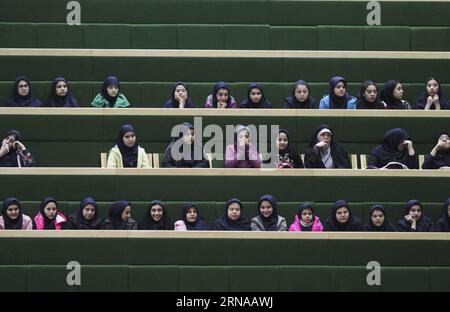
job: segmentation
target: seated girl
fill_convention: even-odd
[[[271,195],[263,195],[259,200],[257,208],[258,210],[258,215],[251,219],[251,231],[287,231],[287,224],[285,218],[278,214],[277,203],[276,199]]]
[[[197,205],[193,203],[189,203],[184,205],[182,209],[182,214],[181,219],[175,222],[175,231],[181,231],[192,230],[196,231],[209,230],[209,226],[205,222],[199,212]]]
[[[118,201],[111,205],[109,212],[109,217],[104,221],[102,225],[102,229],[109,230],[137,230],[138,226],[137,222],[131,218],[131,213],[132,209],[130,201],[121,200],[123,201]]]
[[[328,94],[323,97],[320,102],[320,109],[356,109],[356,98],[352,96],[346,92],[347,88],[347,84],[345,78],[339,76],[335,76],[330,79],[329,83],[329,87]]]
[[[140,230],[175,230],[172,222],[167,214],[166,209],[163,203],[158,200],[153,200],[150,204],[144,216],[143,220],[139,223],[138,228]]]
[[[92,106],[101,108],[105,107],[108,108],[124,108],[130,106],[130,104],[124,94],[120,93],[120,82],[118,78],[114,76],[108,76],[103,83],[101,88],[101,92],[94,98],[91,104]]]
[[[413,143],[409,138],[408,132],[400,128],[395,128],[386,132],[382,141],[382,143],[372,150],[369,156],[368,163],[368,168],[382,168],[391,162],[397,162],[406,166],[410,169],[419,169],[418,158],[413,147]]]
[[[351,169],[351,164],[347,151],[338,143],[331,129],[328,125],[320,125],[315,131],[313,135],[309,146],[305,154],[305,168],[323,168],[329,169],[333,168],[346,169],[344,168]]]
[[[78,107],[80,106],[77,100],[74,95],[70,92],[68,88],[68,84],[65,78],[61,77],[57,77],[52,81],[51,92],[50,96],[45,106],[50,107]]]
[[[176,82],[173,88],[170,99],[165,103],[164,107],[167,108],[181,108],[179,109],[188,108],[193,108],[194,106],[193,102],[191,98],[188,93],[188,89],[186,84],[182,82]]]
[[[380,102],[378,98],[377,86],[376,85],[374,81],[368,80],[369,81],[364,81],[360,89],[359,93],[357,97],[358,99],[356,103],[356,109],[384,109],[384,107]]]
[[[225,164],[224,162],[226,168],[260,168],[262,163],[261,158],[256,148],[250,141],[250,129],[244,126],[240,126],[235,130],[234,137],[234,143],[227,146],[225,154]]]
[[[411,109],[411,105],[407,101],[403,100],[404,96],[404,92],[403,87],[401,82],[397,80],[388,80],[385,84],[380,96],[381,102],[385,109]]]
[[[432,150],[429,155],[427,155],[421,169],[433,169],[450,168],[450,137],[448,133],[442,132],[439,137],[437,143]]]
[[[189,123],[183,123],[179,128],[177,137],[173,137],[172,141],[166,149],[162,163],[162,167],[169,168],[209,168],[209,163],[208,161],[202,145],[195,140],[194,126]]]
[[[73,214],[69,218],[65,225],[64,229],[71,230],[99,230],[102,226],[103,220],[100,216],[97,205],[94,199],[89,197],[86,197],[81,201],[79,209]]]
[[[33,230],[62,230],[63,226],[67,219],[62,213],[58,211],[58,206],[57,202],[54,198],[48,197],[43,200],[41,204],[39,213],[35,217],[33,220]]]
[[[363,228],[360,219],[352,215],[352,212],[348,203],[344,200],[338,200],[333,206],[331,215],[325,222],[324,231],[337,231],[341,232],[345,231],[349,232],[356,231],[363,231]]]
[[[139,146],[136,137],[136,132],[132,125],[123,125],[119,132],[117,143],[109,152],[108,157],[107,164],[107,168],[150,168],[150,165],[145,149]]]
[[[232,198],[227,201],[225,205],[225,212],[222,217],[216,220],[213,224],[211,228],[212,230],[225,231],[250,231],[250,222],[243,214],[243,206],[240,200],[235,198]]]
[[[265,109],[272,108],[272,107],[271,103],[266,100],[262,86],[258,84],[254,83],[249,85],[247,92],[247,99],[240,103],[239,108],[249,108],[256,109],[260,108]]]
[[[414,199],[407,202],[405,206],[405,217],[398,221],[397,225],[397,229],[401,232],[429,232],[433,229],[433,224],[430,218],[426,216],[423,211],[423,207],[420,201]]]
[[[388,220],[384,207],[381,205],[373,205],[370,211],[368,223],[364,225],[364,230],[370,232],[397,232],[397,230]]]
[[[441,85],[438,79],[432,77],[427,79],[425,85],[425,89],[421,96],[416,103],[416,109],[433,110],[450,109],[450,101],[445,98],[442,91]]]
[[[291,96],[286,98],[284,104],[284,108],[289,109],[314,109],[318,108],[317,106],[316,99],[311,95],[310,88],[306,81],[302,80],[298,80],[293,86]]]
[[[313,203],[305,203],[300,205],[294,218],[294,223],[290,225],[289,230],[290,231],[316,232],[323,232],[323,226],[321,222],[319,217],[315,215]]]
[[[236,108],[237,104],[234,98],[230,94],[230,90],[228,85],[224,82],[219,82],[214,85],[212,94],[208,96],[204,106],[206,108],[218,108],[223,109],[232,108]]]
[[[41,101],[34,97],[32,90],[30,81],[24,76],[20,76],[16,78],[16,79],[13,85],[11,96],[7,103],[9,107],[41,107],[42,105]]]
[[[32,230],[33,227],[31,218],[28,216],[23,214],[22,211],[20,202],[17,198],[11,197],[4,200],[0,218],[0,230]]]
[[[444,202],[443,209],[444,207],[442,216],[436,223],[434,229],[435,232],[450,232],[450,198],[449,198]]]
[[[31,154],[24,145],[19,141],[21,137],[20,133],[16,130],[12,129],[4,136],[2,140],[2,144],[0,148],[0,167],[34,167],[34,162],[33,158]]]

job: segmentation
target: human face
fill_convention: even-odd
[[[263,216],[266,217],[266,218],[271,216],[273,212],[273,208],[271,203],[269,201],[265,200],[261,202],[260,207],[260,211]]]
[[[371,221],[373,225],[377,227],[381,227],[384,223],[385,219],[384,213],[380,210],[379,209],[375,209],[371,216]]]
[[[53,219],[54,219],[57,213],[57,207],[55,203],[54,202],[50,202],[45,206],[44,211],[48,219],[52,220]]]
[[[398,100],[402,100],[403,98],[403,92],[404,94],[403,88],[401,83],[398,83],[393,91],[393,97]]]
[[[288,144],[288,138],[285,132],[280,132],[278,136],[277,141],[278,149],[281,150],[285,150],[287,148]]]
[[[27,96],[29,93],[29,84],[24,80],[20,80],[18,84],[18,94],[21,96]]]
[[[329,132],[324,132],[319,135],[319,139],[321,142],[324,141],[328,144],[330,144],[332,136],[333,135]]]
[[[96,211],[95,207],[91,204],[89,204],[85,206],[82,212],[84,218],[89,221],[90,220],[92,220],[94,218]]]
[[[250,98],[253,103],[257,103],[260,102],[261,98],[262,98],[262,94],[261,90],[260,90],[256,88],[252,88],[250,92]]]
[[[427,82],[426,89],[427,93],[429,96],[433,96],[436,95],[439,90],[439,86],[438,82],[434,79],[431,79],[431,80]]]
[[[217,101],[222,102],[226,102],[228,99],[229,95],[229,91],[227,89],[223,88],[222,88],[218,90],[216,95]]]
[[[186,88],[182,85],[178,85],[175,90],[174,96],[176,97],[174,98],[180,98],[187,97],[187,92]]]
[[[189,145],[193,144],[193,143],[195,139],[194,131],[193,129],[189,129],[184,133],[183,137],[183,141],[185,144],[189,144]]]
[[[295,90],[295,98],[300,102],[304,102],[308,99],[309,95],[309,92],[307,87],[305,86],[307,85],[298,85]]]
[[[377,97],[377,91],[376,86],[372,85],[371,85],[367,87],[363,95],[366,100],[367,101],[371,103],[375,102],[375,101]]]
[[[232,203],[232,204],[228,206],[228,209],[227,214],[229,219],[233,221],[235,221],[239,219],[241,215],[241,208],[239,204],[237,203]]]
[[[134,132],[129,131],[128,133],[127,131],[123,137],[123,141],[126,146],[130,148],[134,146],[136,142],[136,136]]]
[[[312,222],[313,216],[312,210],[308,208],[307,208],[302,211],[301,216],[302,221],[308,223]]]
[[[7,144],[9,149],[13,149],[13,146],[16,140],[16,139],[14,135],[11,135],[7,136],[7,137],[3,139],[2,144],[3,145]]]
[[[16,220],[17,219],[19,215],[19,210],[20,212],[18,205],[14,204],[13,204],[9,206],[6,211],[7,213],[8,218],[12,220]]]
[[[415,205],[411,207],[409,211],[409,215],[416,221],[420,220],[422,213],[422,209],[420,205]]]
[[[152,219],[157,222],[160,221],[163,215],[163,209],[161,205],[155,205],[150,208],[150,214]]]
[[[114,97],[116,97],[118,94],[118,90],[119,90],[118,86],[114,85],[111,85],[107,87],[107,91],[109,96]]]
[[[122,213],[121,217],[122,221],[127,222],[128,220],[131,216],[131,206],[127,206]]]
[[[447,208],[447,212],[449,217],[450,217],[450,204]]]
[[[59,81],[56,85],[56,94],[61,97],[62,97],[66,96],[67,92],[67,84],[63,81]]]
[[[186,214],[186,220],[191,223],[196,221],[197,219],[198,214],[196,208],[192,207],[190,208],[189,208]]]
[[[334,90],[334,94],[339,97],[345,96],[344,95],[346,91],[346,88],[344,82],[340,81],[335,87]]]
[[[338,208],[336,212],[336,218],[338,222],[343,224],[344,223],[348,222],[349,218],[349,210],[345,207],[340,207],[342,208]]]
[[[439,138],[439,142],[442,142],[444,144],[443,149],[447,150],[450,149],[450,137],[446,134],[442,134]]]

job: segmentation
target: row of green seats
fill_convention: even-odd
[[[170,98],[174,83],[170,82],[121,82],[121,90],[130,102],[132,107],[143,107],[160,108],[164,107],[164,103]],[[93,99],[100,91],[102,82],[69,81],[69,89],[76,97],[81,106],[86,107],[91,107],[91,103]],[[271,103],[273,108],[283,108],[284,102],[287,97],[292,95],[292,91],[293,83],[276,83],[268,82],[262,84],[266,99]],[[208,95],[212,93],[212,89],[215,82],[205,83],[192,82],[192,83],[187,82],[189,95],[192,99],[196,108],[202,108]],[[414,108],[418,98],[421,96],[425,89],[425,82],[421,83],[403,83],[404,97]],[[43,102],[47,101],[51,91],[51,82],[43,81],[31,81],[34,96]],[[233,82],[229,84],[231,94],[239,103],[247,98],[247,92],[250,82]],[[7,101],[11,96],[13,81],[0,81],[0,106],[7,106]],[[317,103],[328,91],[328,83],[310,83],[311,93],[316,99]],[[356,96],[359,92],[361,83],[348,83],[347,86],[349,94]],[[441,83],[441,87],[444,95],[450,94],[450,84]],[[383,87],[384,81],[380,81],[377,86],[380,94]]]
[[[362,263],[358,266],[336,266],[298,265],[236,266],[224,266],[202,265],[193,266],[173,265],[81,265],[81,286],[69,286],[66,281],[69,271],[66,265],[0,265],[0,278],[3,282],[0,286],[2,292],[89,292],[124,292],[128,291],[137,292],[269,292],[347,292],[351,291],[380,292],[434,292],[449,291],[450,267],[429,267],[381,266],[382,285],[368,286],[367,276],[371,271],[366,268],[366,264]],[[275,301],[273,308],[279,307],[283,303]],[[234,250],[238,258],[241,250]],[[278,251],[286,245],[280,244]],[[398,264],[405,259],[403,255]],[[404,250],[400,250],[394,253],[399,254]],[[410,281],[414,275],[414,284]],[[178,260],[181,255],[174,255]],[[304,257],[303,253],[298,257]]]
[[[219,0],[78,0],[80,7],[68,6],[68,2],[55,0],[42,0],[38,1],[20,0],[3,0],[0,15],[0,22],[40,22],[65,23],[70,12],[81,12],[80,23],[87,23],[175,24],[266,24],[278,26],[321,25],[367,25],[368,16],[374,9],[367,9],[368,1],[357,1],[269,0],[241,0],[237,1]],[[381,24],[385,26],[450,26],[448,15],[450,8],[450,1],[379,1],[380,7],[379,15]],[[71,15],[69,21],[76,20]]]
[[[135,82],[148,81],[174,81],[203,82],[230,81],[285,82],[292,82],[301,78],[309,82],[325,82],[335,75],[340,75],[346,78],[348,82],[360,82],[369,79],[379,82],[383,82],[392,79],[397,79],[406,83],[422,83],[428,77],[440,77],[445,84],[445,79],[450,71],[450,58],[412,58],[408,57],[379,59],[374,57],[368,58],[317,57],[252,57],[246,54],[238,57],[231,57],[221,56],[220,52],[201,57],[178,56],[168,57],[135,57],[126,55],[115,57],[105,53],[101,57],[89,56],[45,56],[43,51],[41,56],[8,56],[4,55],[0,57],[0,81],[10,81],[19,75],[23,75],[34,81],[47,81],[61,75],[65,75],[70,81],[103,81],[106,76],[113,74],[123,81]]]
[[[184,202],[215,202],[225,203],[229,198],[236,197],[245,202],[256,201],[262,194],[272,194],[281,202],[298,202],[304,200],[321,203],[330,203],[340,199],[345,199],[351,202],[390,202],[403,203],[414,198],[424,202],[443,203],[449,196],[448,190],[443,186],[448,184],[450,180],[449,172],[395,171],[391,172],[379,171],[322,170],[296,171],[283,170],[274,172],[248,169],[229,171],[225,169],[178,169],[149,169],[145,170],[131,169],[117,172],[105,169],[76,170],[54,169],[3,169],[0,173],[2,184],[0,195],[2,199],[12,196],[25,200],[41,201],[47,195],[68,201],[79,201],[88,195],[100,202],[106,202],[124,199],[147,202],[156,199]]]
[[[72,26],[62,23],[0,23],[0,48],[92,48],[141,49],[232,49],[267,50],[335,50],[375,51],[380,50],[403,51],[450,51],[450,27],[371,26],[278,26],[262,25],[172,24],[133,25],[129,24],[83,24],[79,26]]]

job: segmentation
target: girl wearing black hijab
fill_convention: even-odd
[[[435,232],[450,232],[450,198],[448,198],[444,204],[444,208],[442,217],[436,222],[434,229]]]
[[[56,77],[52,82],[52,87],[50,96],[45,106],[50,107],[78,107],[80,106],[76,98],[72,93],[68,91],[68,84],[66,79],[62,77]]]
[[[431,219],[424,215],[423,211],[423,207],[420,201],[414,199],[407,202],[405,206],[405,217],[398,221],[397,227],[400,232],[430,232],[433,226]]]
[[[309,146],[305,154],[305,168],[326,168],[351,169],[351,164],[347,151],[335,140],[332,130],[329,126],[324,124],[319,126],[315,131],[313,135]]]
[[[102,107],[117,108],[124,108],[130,106],[130,104],[124,94],[120,93],[120,82],[118,78],[114,76],[108,76],[103,83],[101,88],[101,92],[94,98],[91,104],[92,106],[102,108]]]
[[[317,107],[316,99],[311,95],[310,88],[306,81],[300,80],[295,83],[293,87],[291,96],[285,99],[284,108],[289,109],[316,109]]]
[[[320,109],[356,109],[356,98],[352,96],[346,92],[347,88],[347,84],[345,78],[339,76],[335,76],[330,79],[329,83],[329,87],[328,94],[323,97],[320,102]]]
[[[196,204],[192,203],[187,203],[189,204],[184,205],[182,209],[182,213],[181,220],[175,221],[175,231],[184,231],[188,230],[201,231],[209,230],[209,227],[203,219]]]
[[[58,211],[58,206],[57,202],[54,198],[48,197],[43,200],[41,204],[39,213],[35,217],[33,220],[33,230],[62,230],[63,226],[67,219],[63,214]]]
[[[172,142],[167,146],[162,164],[162,167],[169,168],[209,168],[209,163],[207,159],[202,144],[195,142],[194,126],[189,123],[184,123],[179,126],[178,132],[178,136],[172,138]]]
[[[188,89],[186,84],[183,82],[177,82],[173,87],[170,99],[166,102],[164,107],[167,108],[193,108],[194,106],[193,102],[191,98],[188,93]]]
[[[406,166],[410,169],[419,169],[418,157],[415,153],[413,146],[413,142],[409,140],[409,136],[407,132],[400,128],[395,128],[386,132],[382,141],[381,144],[372,150],[369,156],[368,165],[369,168],[380,168],[384,167],[391,162],[397,162]]]
[[[128,201],[122,200],[115,203],[111,205],[109,212],[109,217],[103,222],[102,229],[109,230],[137,230],[138,226],[137,222],[131,218],[131,208],[132,210],[131,203]]]
[[[235,198],[232,198],[227,201],[225,205],[225,212],[222,217],[218,219],[214,222],[212,226],[212,230],[225,231],[250,231],[250,223],[248,219],[243,215],[243,206],[240,200]]]
[[[339,200],[333,205],[332,214],[325,222],[324,231],[349,231],[347,232],[363,231],[363,228],[361,222],[357,217],[353,216],[349,204],[344,200]]]
[[[34,161],[32,155],[20,141],[21,137],[20,133],[16,130],[12,129],[4,136],[0,150],[0,167],[34,167]]]
[[[22,213],[21,204],[17,198],[12,197],[7,199],[3,202],[3,206],[1,211],[0,222],[0,230],[32,230],[32,221],[30,217]]]
[[[262,86],[258,84],[254,83],[248,86],[247,95],[247,99],[240,103],[239,108],[251,108],[255,109],[260,108],[267,109],[272,107],[271,103],[266,100]]]
[[[220,109],[227,108],[225,109],[232,108],[236,108],[237,104],[235,100],[231,95],[229,85],[224,82],[219,82],[214,85],[212,94],[208,96],[204,106],[206,108],[222,108]]]
[[[11,97],[8,101],[8,106],[13,107],[41,107],[42,105],[41,101],[33,96],[33,94],[30,82],[25,76],[20,76],[16,78],[12,90]]]
[[[158,200],[153,200],[150,204],[144,217],[142,222],[139,223],[138,228],[140,230],[175,230],[172,222],[167,214],[166,209],[163,203]]]
[[[278,214],[277,203],[276,199],[271,195],[263,195],[259,200],[257,208],[258,210],[258,215],[251,219],[251,231],[288,231],[286,219]]]
[[[117,144],[109,151],[107,164],[107,168],[150,168],[150,165],[145,149],[139,146],[136,137],[136,132],[132,125],[123,125],[120,129],[118,137]]]
[[[383,105],[379,102],[378,96],[377,89],[375,82],[368,80],[369,81],[364,81],[360,89],[359,93],[357,97],[358,99],[356,103],[356,108],[359,109],[384,109]]]
[[[382,205],[374,205],[371,209],[368,223],[364,225],[364,230],[370,232],[397,232],[396,228],[388,221],[385,209]]]
[[[422,169],[435,169],[446,168],[450,167],[450,135],[445,132],[440,134],[437,143],[430,153],[430,154],[426,156],[425,160],[422,166]]]
[[[441,86],[440,82],[437,78],[431,77],[426,80],[425,89],[421,96],[416,103],[416,109],[433,110],[450,109],[450,102],[444,97]]]
[[[403,100],[404,94],[403,88],[401,82],[397,80],[388,80],[385,84],[380,96],[381,102],[385,109],[411,109],[411,105],[407,101]]]
[[[278,150],[278,154],[275,157],[275,167],[280,169],[283,168],[304,168],[303,162],[300,157],[297,151],[292,146],[288,131],[284,129],[280,129],[277,136],[276,141],[277,146]]]
[[[96,230],[100,229],[104,220],[100,217],[97,205],[93,198],[87,197],[82,200],[80,204],[80,208],[73,214],[69,218],[65,225],[65,229],[70,230]]]

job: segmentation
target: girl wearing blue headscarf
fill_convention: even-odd
[[[346,92],[347,88],[347,83],[344,77],[336,76],[331,78],[329,82],[329,90],[328,94],[323,97],[320,102],[320,109],[356,109],[356,98],[352,96]]]

